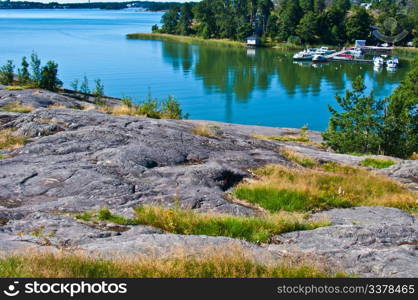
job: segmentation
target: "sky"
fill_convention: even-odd
[[[89,1],[87,0],[26,0],[28,1],[35,2],[50,3],[48,2],[68,3],[86,3]],[[144,1],[163,2],[196,2],[201,0],[143,0]],[[90,0],[90,2],[125,2],[136,1],[136,0]],[[139,1],[141,1],[141,0],[137,0]]]

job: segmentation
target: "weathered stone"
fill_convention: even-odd
[[[240,215],[253,215],[253,209],[227,201],[226,193],[240,181],[251,176],[250,169],[268,164],[278,164],[295,167],[300,167],[281,156],[278,150],[284,146],[323,162],[330,161],[358,165],[364,157],[338,154],[318,149],[311,145],[256,139],[252,135],[278,136],[299,134],[301,130],[207,122],[216,126],[216,135],[210,138],[194,135],[192,130],[200,121],[155,120],[146,118],[123,116],[117,117],[98,112],[69,109],[45,109],[50,105],[58,104],[68,107],[80,107],[83,103],[72,94],[60,95],[51,92],[34,90],[18,91],[5,91],[0,88],[0,107],[16,100],[39,109],[23,114],[0,112],[0,128],[14,128],[31,139],[23,148],[12,151],[1,150],[9,157],[0,160],[0,252],[9,253],[30,248],[51,250],[58,249],[76,250],[106,256],[118,255],[157,254],[165,257],[173,249],[182,249],[189,254],[199,255],[204,248],[225,247],[232,243],[248,251],[260,262],[275,261],[288,254],[305,253],[342,265],[346,271],[362,276],[383,277],[417,277],[417,219],[397,209],[378,207],[330,210],[313,217],[331,219],[333,225],[311,231],[288,233],[275,238],[283,244],[260,246],[224,237],[186,236],[167,234],[158,229],[145,226],[124,226],[83,222],[74,218],[74,213],[107,207],[114,213],[133,218],[133,207],[150,204]],[[397,160],[398,164],[380,172],[399,181],[412,185],[417,183],[417,162]],[[308,131],[308,136],[315,142],[321,142],[320,133]]]
[[[335,209],[313,216],[317,218],[327,217],[332,222],[332,226],[325,227],[309,231],[286,233],[275,238],[281,245],[272,245],[268,247],[270,251],[286,253],[290,251],[309,253],[339,264],[348,272],[367,277],[418,277],[418,223],[414,217],[397,209],[381,207],[360,207],[351,209]]]

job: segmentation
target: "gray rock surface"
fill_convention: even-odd
[[[133,207],[146,204],[152,204],[239,215],[253,215],[252,209],[227,201],[226,192],[243,179],[252,176],[248,169],[272,163],[295,167],[300,167],[281,156],[277,151],[284,146],[322,161],[335,161],[354,165],[358,165],[362,158],[323,151],[310,146],[251,138],[253,134],[272,136],[299,134],[298,129],[260,127],[210,122],[216,135],[210,138],[195,135],[192,131],[199,121],[158,120],[125,116],[116,117],[95,111],[68,109],[46,109],[49,105],[58,104],[73,108],[83,104],[76,98],[44,91],[5,91],[0,88],[0,107],[17,100],[39,109],[27,114],[0,112],[0,128],[13,128],[30,138],[30,142],[23,148],[7,152],[8,158],[0,160],[0,253],[11,253],[33,247],[37,249],[65,249],[109,256],[120,254],[126,256],[155,253],[161,256],[170,254],[172,249],[182,249],[190,254],[199,254],[205,248],[220,248],[235,244],[249,252],[259,261],[277,260],[289,253],[308,253],[342,265],[345,270],[361,276],[417,276],[417,219],[396,209],[378,207],[332,210],[313,217],[327,217],[333,222],[332,226],[311,231],[289,233],[276,238],[283,244],[258,246],[224,237],[184,236],[167,234],[157,229],[145,226],[120,226],[86,223],[74,218],[75,213],[107,207],[118,214],[131,217]],[[381,173],[408,184],[417,183],[417,161],[400,161],[395,165]],[[310,139],[321,142],[319,132],[309,132]]]
[[[359,207],[351,209],[335,209],[313,216],[318,219],[326,216],[332,222],[332,226],[320,228],[315,230],[288,233],[275,237],[280,244],[267,246],[270,251],[286,253],[294,251],[313,254],[327,259],[334,262],[350,273],[366,277],[418,277],[418,223],[416,218],[397,209],[381,207]]]

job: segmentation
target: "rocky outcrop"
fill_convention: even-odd
[[[0,111],[0,128],[15,128],[17,132],[30,138],[30,142],[23,148],[7,152],[8,157],[0,160],[0,252],[11,253],[31,246],[44,249],[66,249],[106,255],[167,254],[173,247],[197,253],[206,247],[219,247],[237,243],[260,261],[277,259],[291,252],[314,255],[339,264],[346,270],[361,276],[418,276],[417,253],[418,230],[415,218],[395,209],[377,207],[335,210],[324,213],[332,222],[332,226],[305,232],[289,233],[275,238],[280,245],[259,246],[225,237],[186,236],[167,234],[157,229],[144,226],[93,225],[75,219],[72,213],[107,207],[118,214],[129,215],[134,207],[146,204],[169,206],[179,205],[183,208],[240,215],[253,215],[252,209],[229,201],[225,192],[245,178],[251,177],[250,168],[271,164],[299,167],[280,155],[278,150],[284,146],[322,161],[333,161],[358,165],[363,158],[324,151],[313,146],[258,139],[251,135],[279,136],[300,133],[295,129],[249,126],[207,122],[214,132],[214,136],[209,138],[192,134],[197,121],[156,120],[146,118],[123,116],[117,117],[91,110],[45,108],[55,104],[78,109],[83,103],[69,94],[60,95],[44,91],[6,91],[0,89],[0,107],[16,100],[39,109],[27,114],[12,113]],[[417,161],[400,161],[395,165],[382,173],[409,184],[417,182]],[[319,132],[308,132],[312,141],[321,142]]]
[[[324,257],[328,260],[333,261],[351,274],[359,274],[366,277],[418,277],[418,223],[416,218],[397,209],[382,207],[360,207],[351,209],[336,209],[315,215],[314,218],[328,217],[332,223],[332,226],[320,228],[312,231],[292,232],[276,237],[280,245],[269,245],[269,251],[287,253],[292,251],[297,252],[309,253],[316,256]]]

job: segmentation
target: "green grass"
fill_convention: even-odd
[[[388,159],[380,159],[372,158],[369,158],[362,160],[360,164],[361,166],[370,167],[378,169],[383,169],[387,168],[396,164],[396,162],[392,160]]]
[[[75,215],[76,219],[86,221],[91,221],[93,218],[94,217],[92,212],[85,212],[81,214],[80,214],[76,216]]]
[[[186,43],[190,44],[207,45],[213,45],[231,47],[245,47],[245,43],[226,39],[204,39],[200,37],[192,36],[185,36],[168,34],[152,33],[133,33],[125,35],[129,39],[153,40],[158,40],[176,42]]]
[[[121,216],[117,216],[112,214],[109,209],[101,209],[98,213],[98,214],[97,218],[102,221],[109,221],[109,222],[121,225],[138,225],[139,223],[134,219],[128,219]]]
[[[201,258],[182,257],[169,259],[164,259],[152,257],[141,257],[126,259],[116,259],[108,260],[78,255],[38,254],[4,257],[0,258],[0,278],[6,278],[312,278],[347,277],[343,273],[338,273],[313,262],[288,262],[283,260],[273,265],[262,265],[236,251],[229,253],[219,253],[213,252],[203,253]]]
[[[0,154],[0,160],[8,158],[8,155],[4,154]]]
[[[313,195],[309,192],[297,190],[285,189],[263,186],[254,187],[238,186],[234,193],[237,198],[245,200],[252,204],[256,204],[271,212],[277,212],[283,210],[292,212],[293,211],[308,211],[321,209],[321,210],[333,208],[346,208],[354,206],[350,202],[332,194],[324,193],[320,195]]]
[[[32,89],[37,88],[37,86],[33,84],[28,84],[24,85],[13,85],[5,86],[4,89],[7,90],[13,91],[15,90],[19,90]]]
[[[259,206],[272,212],[284,210],[291,211],[307,212],[328,209],[336,207],[375,206],[385,206],[398,208],[413,213],[418,211],[418,205],[415,195],[400,184],[387,178],[374,175],[363,169],[339,165],[335,163],[328,163],[321,165],[319,164],[310,169],[295,170],[279,166],[269,166],[252,171],[257,175],[257,180],[238,185],[232,194],[237,198]]]
[[[301,214],[283,214],[267,215],[259,217],[241,217],[204,213],[197,213],[191,210],[173,209],[166,209],[161,207],[147,206],[135,208],[136,217],[133,219],[127,219],[120,216],[116,216],[106,209],[99,211],[97,219],[121,225],[147,225],[155,227],[174,234],[191,235],[224,236],[234,238],[243,239],[255,243],[267,243],[274,236],[286,232],[302,230],[309,230],[328,225],[328,223],[323,221],[317,222],[308,221]],[[81,215],[77,218],[85,220],[87,219]],[[89,215],[88,220],[92,220],[92,216]]]
[[[296,142],[305,143],[310,142],[310,139],[306,136],[299,135],[295,136],[269,136],[257,135],[255,134],[251,136],[254,138],[265,140],[271,140],[285,142]]]

